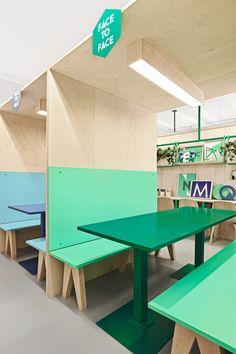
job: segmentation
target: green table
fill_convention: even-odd
[[[210,259],[200,267],[162,293],[149,303],[149,308],[171,319],[192,331],[200,335],[235,354],[236,352],[236,257],[236,241],[234,241]]]
[[[148,310],[148,253],[164,247],[195,234],[195,268],[204,263],[204,230],[236,216],[236,212],[226,210],[191,208],[193,207],[184,207],[179,209],[174,209],[98,223],[78,227],[79,230],[95,235],[126,244],[134,248],[134,297],[133,302],[122,307],[98,322],[98,325],[125,346],[132,352],[136,354],[156,354],[173,335],[174,322],[171,321],[160,315]]]

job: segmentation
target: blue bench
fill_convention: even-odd
[[[35,239],[27,240],[26,243],[27,244],[37,250],[38,250],[38,261],[37,280],[39,281],[44,280],[46,276],[46,240],[44,236],[43,238],[39,238]]]
[[[35,227],[40,225],[40,220],[38,219],[33,219],[29,220],[26,220],[22,221],[12,222],[0,224],[0,229],[6,233],[5,244],[5,252],[6,254],[10,251],[11,258],[13,259],[17,257],[16,236],[16,231],[19,230],[31,228]]]
[[[16,241],[17,231],[36,227],[40,225],[40,218],[33,215],[27,215],[8,208],[11,205],[33,204],[45,202],[46,189],[45,184],[45,173],[33,172],[5,172],[0,172],[0,196],[1,194],[0,202],[0,252],[8,251],[10,247],[10,253],[12,258],[17,258]],[[21,242],[17,242],[17,246],[19,246]],[[24,235],[24,241],[26,235]],[[38,235],[34,235],[35,238]],[[25,243],[21,244],[25,246]]]
[[[107,258],[120,254],[120,261],[119,270],[123,271],[127,263],[130,247],[119,243],[101,238],[97,238],[93,240],[49,252],[50,256],[55,258],[64,263],[64,270],[62,292],[62,296],[65,298],[70,296],[73,284],[74,285],[78,307],[80,311],[87,309],[87,303],[85,283],[84,267]]]

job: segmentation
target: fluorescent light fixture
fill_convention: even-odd
[[[202,103],[203,97],[203,93],[192,81],[165,59],[159,55],[154,47],[149,45],[148,43],[143,40],[139,40],[130,45],[128,49],[128,63],[129,67],[156,85],[185,103],[193,107],[200,106]]]
[[[45,117],[47,116],[46,103],[46,99],[40,99],[36,107],[36,112],[37,114]]]
[[[184,90],[179,86],[169,79],[164,75],[149,64],[142,59],[140,59],[135,62],[129,65],[129,67],[130,67],[138,73],[172,95],[184,102],[188,105],[195,107],[202,105],[202,103],[196,99]]]

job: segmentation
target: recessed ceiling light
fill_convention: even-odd
[[[40,99],[36,107],[36,113],[39,115],[47,117],[45,116],[47,116],[46,103],[46,99]]]

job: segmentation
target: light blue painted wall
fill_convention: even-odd
[[[9,205],[19,205],[28,204],[45,203],[46,197],[46,177],[45,173],[31,172],[0,172],[0,223],[14,222],[22,220],[36,219],[36,215],[32,215],[32,216],[15,211],[8,208]]]

